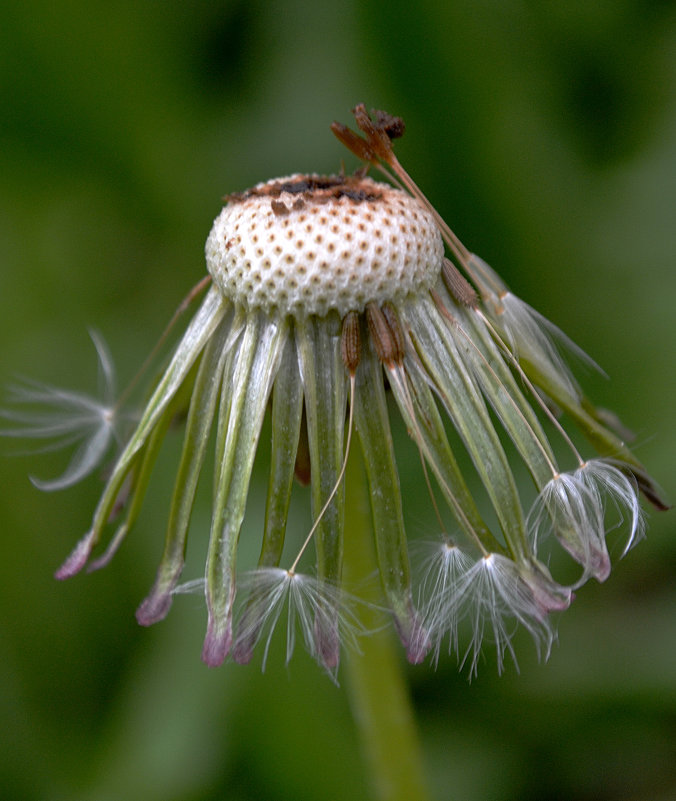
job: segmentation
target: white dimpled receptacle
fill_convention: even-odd
[[[433,284],[440,273],[443,257],[442,239],[430,213],[409,195],[386,184],[359,177],[296,175],[260,184],[247,192],[231,197],[213,225],[206,244],[207,267],[217,285],[228,299],[247,308],[297,317],[324,315],[333,309],[343,316],[350,311],[362,311],[368,302],[396,301]]]

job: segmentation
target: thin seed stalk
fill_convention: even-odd
[[[359,595],[381,608],[363,608],[361,613],[365,627],[370,633],[359,640],[360,651],[348,651],[345,658],[348,697],[373,789],[373,798],[377,801],[430,801],[415,720],[398,646],[391,627],[383,626],[383,600],[380,588],[366,586]],[[366,582],[377,571],[373,546],[366,479],[360,457],[353,454],[348,463],[346,475],[346,517],[343,566],[346,583],[352,586]]]

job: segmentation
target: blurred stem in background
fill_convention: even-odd
[[[384,613],[378,609],[362,607],[363,622],[370,635],[359,640],[360,651],[346,650],[347,688],[350,704],[376,799],[380,801],[427,801],[429,796],[417,728],[402,665],[400,650],[390,627],[385,625]],[[373,549],[366,477],[360,456],[353,455],[348,464],[346,479],[346,514],[344,568],[346,580],[352,585],[360,584],[360,596],[375,604],[383,602],[378,588],[364,585],[378,575]]]

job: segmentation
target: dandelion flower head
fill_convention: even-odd
[[[559,330],[512,293],[492,269],[463,245],[398,162],[391,144],[405,129],[400,119],[359,106],[354,111],[359,133],[335,122],[332,131],[364,164],[354,175],[289,175],[228,196],[206,242],[207,292],[109,474],[89,529],[57,572],[58,579],[107,564],[135,522],[163,436],[179,412],[186,412],[183,447],[169,508],[164,547],[154,584],[136,612],[144,626],[165,618],[176,593],[195,587],[205,594],[207,616],[203,661],[214,667],[228,658],[248,662],[260,642],[266,658],[273,630],[286,609],[288,659],[300,630],[305,647],[331,675],[338,669],[341,645],[361,630],[354,598],[343,590],[345,509],[344,474],[350,448],[361,449],[368,479],[375,548],[383,597],[410,662],[450,649],[474,673],[484,640],[494,643],[499,669],[513,651],[512,634],[519,625],[531,634],[540,653],[547,656],[554,637],[551,614],[569,607],[575,587],[592,577],[603,581],[612,569],[607,543],[610,508],[623,520],[626,550],[644,534],[639,491],[658,509],[668,506],[650,477],[608,420],[584,395],[561,354],[572,345]],[[440,533],[420,577],[411,569],[391,420],[400,416],[416,448]],[[241,574],[236,563],[254,461],[266,415],[271,417],[269,478],[258,568]],[[211,530],[203,579],[181,585],[190,520],[198,481],[207,458],[215,460]],[[78,480],[93,469],[113,440],[111,416],[88,404],[85,444],[67,479]],[[284,552],[290,498],[296,484],[309,485],[313,525],[290,561]],[[47,436],[72,433],[68,424],[10,409],[1,415],[22,425],[3,434]],[[548,571],[549,552],[557,541],[581,568],[574,585],[560,584]],[[561,420],[569,421],[586,436],[595,454],[581,454]],[[512,461],[521,460],[532,479],[531,495],[516,482]],[[55,396],[43,389],[16,398],[50,404]],[[301,557],[314,550],[314,570],[300,573]],[[489,516],[476,498],[478,485],[492,509]],[[366,176],[369,169],[385,174],[387,183]],[[471,478],[458,464],[472,463]],[[95,339],[103,363],[106,349]]]

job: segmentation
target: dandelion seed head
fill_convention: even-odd
[[[226,296],[247,308],[259,308],[300,317],[336,310],[343,316],[351,311],[362,311],[369,301],[381,303],[406,297],[411,292],[430,286],[440,274],[443,256],[441,236],[430,213],[409,195],[388,185],[360,177],[296,175],[263,183],[240,195],[232,196],[214,224],[205,246],[208,269]]]
[[[395,158],[390,141],[404,131],[402,122],[380,111],[371,118],[361,104],[354,115],[363,137],[336,123],[333,128],[340,141],[399,188],[366,178],[364,168],[349,176],[292,175],[228,196],[206,242],[207,274],[178,308],[183,311],[200,292],[207,290],[111,470],[87,531],[55,575],[60,579],[107,565],[137,520],[165,434],[178,418],[185,423],[183,445],[168,511],[165,539],[154,583],[135,616],[145,626],[165,618],[176,594],[197,589],[204,594],[208,624],[201,657],[208,666],[249,661],[260,646],[265,667],[275,629],[284,629],[288,662],[298,640],[335,681],[343,647],[356,647],[362,629],[358,600],[344,591],[341,578],[355,556],[346,546],[346,472],[358,440],[366,469],[376,561],[384,598],[409,662],[418,663],[430,652],[435,664],[445,647],[475,676],[484,644],[493,643],[500,672],[509,656],[517,664],[511,638],[521,626],[546,659],[555,636],[550,614],[569,607],[573,588],[557,584],[538,555],[549,529],[583,568],[582,580],[609,575],[606,534],[622,522],[628,530],[624,552],[644,535],[638,489],[660,510],[669,507],[645,470],[582,393],[559,351],[575,349],[562,333],[517,297],[482,260],[468,251]],[[15,390],[16,408],[0,411],[15,427],[0,434],[41,438],[48,446],[79,445],[66,472],[56,480],[35,482],[41,489],[65,488],[94,470],[118,434],[119,410],[131,387],[115,398],[113,364],[101,338],[91,333],[99,358],[101,399],[27,382]],[[422,471],[441,531],[445,528],[437,491],[457,524],[460,546],[447,539],[433,548],[415,594],[391,416],[398,412],[419,453]],[[237,563],[259,440],[270,432],[269,476],[258,569],[242,575]],[[197,490],[210,450],[215,464],[211,524],[203,580],[180,584]],[[294,477],[309,485],[313,523],[289,568],[282,568]],[[583,462],[570,436],[550,409],[549,400],[574,420],[598,450],[618,457]],[[581,465],[572,473],[558,473],[558,457],[538,417],[541,410]],[[523,513],[523,494],[512,460],[521,459],[540,494],[529,516]],[[316,554],[312,576],[295,572],[306,551]],[[476,478],[489,515],[477,504]]]

